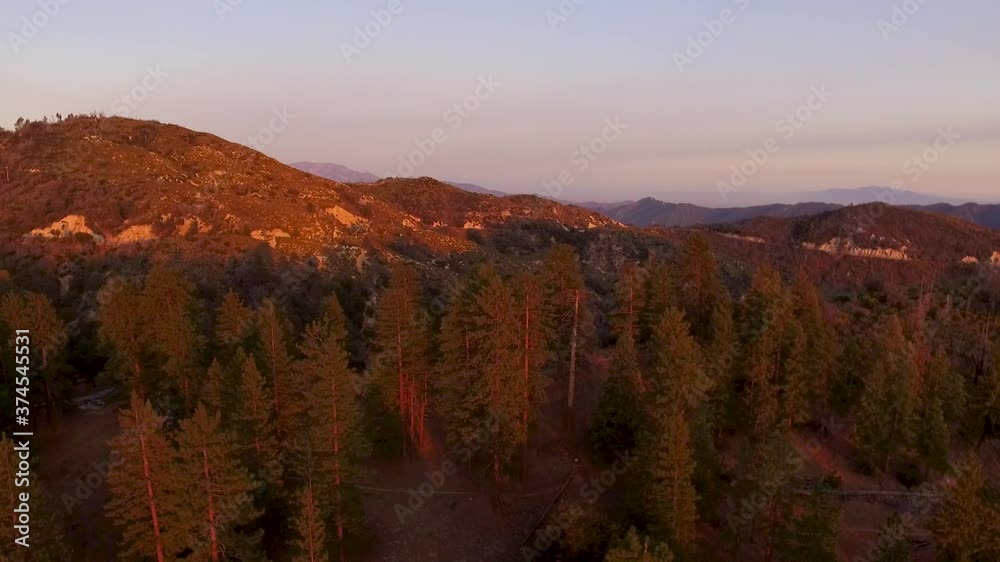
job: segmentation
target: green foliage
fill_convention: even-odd
[[[260,343],[259,359],[262,373],[269,382],[277,436],[279,441],[292,432],[297,424],[304,407],[300,396],[304,390],[304,385],[293,368],[293,360],[289,351],[288,333],[289,329],[286,321],[280,313],[275,303],[266,299],[257,310],[257,321]]]
[[[813,562],[837,562],[837,537],[840,520],[840,511],[832,502],[824,486],[818,484],[804,502],[786,524],[777,548],[777,559],[789,562],[798,562],[806,560]]]
[[[108,479],[111,495],[107,508],[108,516],[122,531],[120,557],[126,560],[162,558],[180,550],[183,524],[179,495],[182,485],[178,480],[177,467],[170,462],[174,454],[162,430],[164,419],[157,414],[148,400],[143,399],[133,391],[130,402],[130,408],[119,413],[120,433],[109,444],[119,463]]]
[[[150,348],[157,356],[171,390],[179,391],[188,404],[192,403],[195,392],[194,383],[189,376],[198,361],[201,342],[195,322],[196,304],[190,285],[177,273],[164,267],[157,266],[150,271],[145,280],[139,312],[142,318],[156,318],[156,322],[148,322],[147,328]]]
[[[871,466],[880,466],[887,471],[892,458],[911,443],[915,404],[913,385],[916,372],[912,345],[906,340],[898,317],[892,315],[887,322],[879,342],[879,359],[869,374],[861,404],[856,431],[859,447],[864,461]]]
[[[943,552],[953,560],[964,562],[983,562],[1000,558],[1000,498],[996,489],[990,486],[982,465],[973,455],[969,455],[957,468],[955,476],[956,481],[935,514],[930,527]]]
[[[425,440],[425,421],[430,405],[430,371],[431,365],[429,343],[431,339],[427,316],[420,306],[420,282],[416,269],[411,266],[398,266],[393,269],[389,286],[380,299],[376,315],[377,325],[376,344],[380,354],[375,358],[376,369],[373,374],[386,409],[396,413],[399,426],[406,432],[408,444],[419,447]]]
[[[260,533],[252,530],[253,523],[260,514],[254,507],[253,495],[257,486],[240,462],[240,448],[235,437],[223,430],[219,413],[210,414],[204,406],[198,406],[191,418],[182,421],[177,439],[177,451],[173,467],[177,472],[178,486],[173,493],[178,502],[178,519],[176,528],[182,549],[189,550],[196,559],[247,560],[261,558]]]
[[[692,480],[696,467],[690,441],[690,429],[682,407],[661,398],[657,403],[650,425],[650,434],[639,454],[646,466],[645,492],[646,512],[656,536],[668,541],[676,550],[686,554],[693,552],[696,542],[696,525],[698,518],[696,507],[697,495]]]
[[[299,536],[294,545],[298,553],[293,559],[293,562],[318,562],[329,560],[326,548],[326,538],[325,527],[319,504],[310,487],[306,487],[300,496],[299,511],[295,522],[295,526]]]
[[[255,479],[266,484],[270,489],[263,492],[273,492],[281,483],[282,466],[278,459],[280,451],[275,433],[273,398],[259,370],[253,357],[247,357],[242,368],[239,390],[240,399],[233,418],[237,439],[241,449],[240,457],[244,465]]]
[[[306,441],[299,446],[306,449],[306,474],[311,487],[313,482],[325,516],[331,519],[337,531],[337,547],[343,549],[345,531],[358,529],[363,518],[363,513],[357,500],[355,486],[363,476],[364,463],[370,454],[370,446],[364,434],[361,408],[354,390],[352,374],[348,367],[348,357],[344,346],[345,320],[339,306],[328,307],[323,317],[306,328],[300,348],[302,359],[298,367],[308,387],[304,397],[307,405],[304,423],[297,435]]]
[[[633,526],[628,532],[605,556],[604,562],[674,562],[674,557],[668,545],[640,535]]]

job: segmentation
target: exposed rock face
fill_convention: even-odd
[[[757,244],[763,244],[766,242],[763,238],[752,236],[744,236],[735,234],[727,233],[722,233],[722,236],[729,238],[741,240]]]
[[[349,227],[358,224],[368,224],[368,220],[362,217],[356,215],[339,206],[336,206],[325,209],[325,212],[329,215],[333,216],[336,220],[345,226]]]
[[[990,260],[992,264],[996,266],[1000,266],[1000,251],[995,251],[992,256]]]
[[[908,248],[904,246],[900,248],[865,248],[856,246],[853,241],[841,238],[835,238],[821,245],[809,243],[803,243],[803,247],[810,249],[824,252],[833,255],[846,255],[858,257],[899,261],[909,261],[910,258],[907,253]]]
[[[35,229],[30,232],[26,236],[45,238],[61,238],[70,237],[80,233],[89,235],[93,237],[95,241],[100,242],[104,240],[103,236],[98,235],[86,225],[86,217],[79,215],[69,215],[53,223],[49,226]]]
[[[962,263],[967,264],[974,264],[979,262],[978,258],[977,258],[973,256],[965,256],[961,261]]]
[[[272,230],[255,230],[251,233],[251,237],[255,239],[267,242],[271,247],[276,248],[277,246],[277,240],[280,238],[289,238],[292,236],[280,229],[276,229]]]
[[[145,224],[130,226],[117,235],[113,240],[117,244],[139,243],[154,240],[158,238],[153,232],[153,225]]]

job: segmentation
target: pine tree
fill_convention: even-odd
[[[571,246],[560,244],[553,247],[546,257],[544,270],[542,276],[546,291],[545,298],[549,330],[553,335],[553,350],[556,366],[557,377],[561,377],[565,374],[567,382],[567,394],[564,424],[567,429],[571,429],[575,419],[576,385],[582,343],[589,335],[591,320],[589,312],[589,297],[587,292],[579,257]]]
[[[790,317],[789,309],[785,291],[778,273],[772,269],[765,267],[755,273],[750,290],[743,300],[739,334],[741,354],[739,361],[739,369],[746,378],[744,399],[748,408],[752,436],[757,440],[764,440],[778,425],[781,417],[780,390],[784,358],[782,354]]]
[[[27,485],[20,481],[24,474],[19,475],[21,459],[17,450],[17,437],[10,439],[5,433],[0,432],[0,502],[0,522],[0,540],[5,547],[0,553],[0,562],[12,562],[24,560],[35,562],[63,562],[71,558],[63,539],[63,530],[62,519],[58,512],[44,507],[47,495],[35,466],[30,467]],[[15,512],[20,506],[20,496],[23,492],[29,495],[29,532],[26,538],[15,530],[15,525],[24,524],[17,519],[21,514]],[[15,538],[27,542],[15,544]],[[39,504],[43,509],[36,509]]]
[[[193,558],[213,561],[258,559],[262,554],[259,544],[259,533],[250,531],[253,522],[260,514],[254,507],[253,496],[256,485],[239,461],[239,447],[234,436],[222,431],[220,414],[210,414],[204,406],[199,405],[191,418],[182,421],[177,439],[178,449],[174,462],[179,475],[179,486],[177,493],[183,498],[179,510],[179,525],[185,532],[182,546],[191,552]]]
[[[43,294],[27,291],[20,293],[9,293],[0,300],[0,323],[10,327],[26,327],[30,329],[31,352],[36,356],[32,358],[33,369],[36,373],[37,382],[41,384],[46,416],[51,423],[55,404],[54,388],[56,384],[57,360],[63,353],[67,340],[64,324],[49,299]]]
[[[121,557],[127,560],[154,558],[159,562],[172,558],[178,544],[176,540],[179,527],[177,497],[181,489],[174,473],[175,466],[164,460],[172,458],[173,452],[162,431],[164,419],[157,415],[149,401],[143,399],[133,391],[129,408],[119,414],[120,434],[109,443],[120,464],[108,477],[111,499],[107,506],[108,513],[117,526],[123,529]]]
[[[256,366],[256,362],[252,356],[246,358],[242,368],[240,384],[240,400],[235,413],[234,418],[238,441],[242,451],[242,462],[253,477],[267,485],[266,493],[274,493],[281,485],[282,466],[279,460],[280,450],[275,432],[273,399],[263,377]]]
[[[1000,503],[997,498],[997,491],[990,488],[985,471],[977,458],[970,454],[958,467],[954,488],[949,490],[931,522],[930,527],[942,551],[956,560],[963,562],[1000,559]]]
[[[661,398],[657,403],[657,409],[651,422],[650,435],[640,457],[648,460],[645,498],[647,502],[646,512],[653,528],[659,536],[669,540],[670,544],[682,553],[689,554],[693,551],[696,542],[697,496],[692,480],[696,468],[690,441],[690,428],[681,406]]]
[[[540,277],[534,274],[526,273],[517,277],[514,281],[518,311],[519,339],[521,362],[521,375],[517,381],[517,388],[522,396],[521,405],[522,409],[518,440],[522,443],[522,475],[525,468],[530,425],[544,401],[545,389],[545,380],[542,371],[549,358],[549,348],[552,335],[548,332],[544,317],[543,287]]]
[[[787,522],[777,550],[777,559],[789,562],[798,562],[806,560],[813,562],[837,562],[837,536],[840,518],[840,511],[829,500],[826,487],[818,484],[806,499],[805,505],[799,507],[798,512]]]
[[[887,472],[894,454],[900,451],[911,443],[915,402],[912,382],[916,369],[913,358],[912,347],[903,334],[902,325],[898,317],[892,316],[888,320],[879,345],[879,359],[869,375],[863,396],[856,429],[859,446],[867,462],[876,466],[881,465]]]
[[[588,433],[592,449],[607,461],[613,460],[616,452],[623,450],[633,450],[637,445],[645,418],[641,405],[644,399],[644,385],[635,345],[630,332],[624,331],[619,337],[612,356],[609,379],[604,385],[593,425]]]
[[[482,268],[467,284],[468,293],[460,291],[457,305],[451,309],[445,322],[448,332],[443,360],[445,364],[464,364],[458,375],[448,380],[449,393],[452,397],[446,414],[449,419],[450,441],[464,444],[475,443],[483,456],[487,457],[494,492],[513,454],[523,446],[523,414],[527,406],[521,384],[523,380],[523,316],[519,313],[520,305],[512,288],[491,268]],[[472,297],[473,303],[461,303],[466,297]],[[454,317],[465,314],[470,309],[471,315],[461,318]]]
[[[765,435],[763,440],[755,444],[751,442],[746,443],[751,447],[750,464],[747,471],[750,483],[755,491],[766,490],[766,503],[754,513],[751,523],[751,531],[755,538],[758,532],[763,534],[763,544],[765,551],[765,560],[772,560],[780,545],[782,534],[793,511],[793,486],[798,478],[803,462],[801,455],[793,448],[788,431],[784,428],[780,428]]]
[[[226,418],[229,414],[226,407],[230,402],[223,397],[227,393],[225,387],[225,371],[217,359],[213,360],[206,373],[200,395],[202,401],[211,412],[221,411]]]
[[[797,322],[797,329],[801,331],[805,339],[804,345],[805,349],[804,355],[808,363],[808,382],[805,386],[810,402],[820,399],[826,406],[830,404],[834,375],[837,365],[837,336],[831,324],[827,319],[824,306],[815,285],[804,272],[800,272],[791,290],[793,313]]]
[[[143,316],[144,310],[141,287],[136,283],[116,279],[108,282],[98,299],[102,304],[98,314],[98,333],[100,341],[110,352],[110,368],[117,378],[129,388],[139,392],[144,392],[148,390],[143,379],[145,357],[150,346],[150,322]]]
[[[918,416],[918,426],[916,434],[916,440],[917,450],[925,465],[925,474],[932,468],[939,471],[947,469],[950,438],[950,430],[945,419],[942,399],[938,394],[925,396],[924,404]]]
[[[300,348],[303,357],[300,369],[310,386],[308,409],[308,425],[316,429],[323,440],[322,460],[324,477],[321,484],[326,499],[323,503],[332,515],[341,560],[344,561],[344,542],[346,530],[355,527],[360,520],[360,512],[355,499],[355,485],[360,477],[364,459],[369,455],[369,446],[364,436],[360,407],[356,399],[346,351],[342,345],[344,318],[338,307],[327,311],[328,315],[307,327]],[[332,318],[328,314],[340,315]]]
[[[253,331],[254,323],[254,316],[253,311],[246,307],[237,293],[230,289],[224,297],[216,313],[216,326],[215,331],[218,342],[223,348],[232,351],[244,344]]]
[[[422,445],[425,437],[424,425],[430,397],[429,363],[426,345],[429,335],[426,317],[420,309],[420,286],[417,271],[411,266],[398,266],[393,269],[389,286],[380,300],[376,316],[378,325],[377,341],[381,354],[376,363],[382,367],[375,375],[382,391],[384,401],[397,413],[400,424],[408,436],[408,443],[416,446]],[[407,443],[404,439],[404,455]]]
[[[668,545],[640,535],[633,526],[625,536],[605,555],[604,562],[674,562],[674,557]]]
[[[437,366],[441,376],[436,385],[441,398],[441,412],[445,414],[448,425],[448,440],[456,439],[468,426],[476,424],[477,418],[466,418],[465,399],[472,391],[477,371],[481,365],[474,353],[474,335],[479,314],[478,305],[480,295],[488,279],[497,274],[489,266],[480,266],[465,277],[455,291],[448,304],[447,313],[443,319],[440,349],[441,356]]]
[[[709,346],[716,336],[717,327],[715,323],[718,318],[716,314],[718,308],[729,302],[729,296],[722,282],[718,265],[707,240],[702,233],[695,233],[686,239],[681,250],[681,257],[678,273],[676,295],[682,295],[681,306],[687,321],[692,328],[692,334],[702,346]]]
[[[646,280],[644,271],[633,262],[626,262],[614,286],[614,302],[615,306],[612,316],[611,328],[617,338],[629,337],[634,345],[639,341],[642,322],[642,311],[645,301]]]
[[[179,390],[188,404],[193,402],[195,389],[189,376],[197,362],[200,344],[195,321],[195,302],[190,285],[178,274],[164,267],[156,266],[147,275],[143,289],[140,312],[145,319],[156,318],[155,322],[148,322],[149,340],[152,350],[159,355],[169,382],[175,389]]]
[[[700,348],[695,340],[690,334],[689,327],[681,311],[671,307],[664,311],[652,334],[651,348],[654,352],[649,371],[651,389],[668,404],[681,408],[688,416],[699,410],[706,400],[711,390],[711,381],[706,375],[701,361],[702,357]]]
[[[293,558],[293,562],[323,562],[329,560],[326,547],[325,527],[319,505],[311,487],[307,486],[301,494],[300,501],[300,510],[296,520],[296,529],[300,537],[295,541],[295,546],[299,553]]]
[[[810,417],[809,408],[815,396],[814,391],[815,373],[812,369],[811,359],[808,353],[808,346],[807,335],[800,325],[793,325],[786,339],[786,345],[781,373],[781,403],[782,417],[789,427],[807,421]]]
[[[303,390],[301,381],[297,379],[293,367],[293,360],[289,352],[287,339],[288,327],[273,301],[265,300],[257,311],[257,321],[260,343],[260,358],[261,370],[270,384],[270,389],[276,434],[280,441],[292,432],[302,412],[303,406],[298,394]]]
[[[933,354],[927,369],[925,392],[921,398],[925,405],[929,396],[935,396],[940,399],[942,412],[946,424],[949,428],[963,419],[968,401],[964,381],[962,375],[954,370],[946,353],[943,349],[938,349]]]
[[[648,267],[644,292],[646,300],[641,313],[641,334],[639,343],[643,344],[649,341],[655,328],[663,315],[669,308],[677,306],[678,299],[675,291],[677,286],[674,273],[662,258],[652,259]]]

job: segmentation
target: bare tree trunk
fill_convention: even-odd
[[[525,480],[528,446],[528,432],[530,405],[530,353],[531,349],[530,340],[530,296],[525,296],[525,310],[523,362],[523,379],[524,377],[522,422],[523,428],[523,445],[520,471],[521,481]]]
[[[203,455],[203,465],[206,487],[206,492],[208,500],[208,514],[211,556],[211,560],[214,562],[219,562],[219,555],[218,540],[215,522],[215,516],[214,499],[211,487],[211,480],[207,452],[203,447],[202,451]]]
[[[146,484],[147,500],[149,505],[153,528],[157,562],[164,562],[165,558],[164,549],[161,536],[158,513],[154,492],[151,479],[149,458],[146,449],[144,437],[140,431],[139,436],[140,446],[143,463],[143,473]]]
[[[337,406],[337,402],[338,390],[336,384],[336,378],[331,376],[331,384],[332,396],[331,394],[332,422],[333,422],[331,439],[334,456],[334,468],[335,474],[336,496],[335,516],[337,525],[337,534],[338,540],[340,561],[345,562],[344,537],[344,526],[342,512],[342,477],[339,454],[340,448],[340,429]]]
[[[574,290],[574,308],[573,325],[570,346],[570,360],[567,405],[567,415],[568,428],[571,432],[574,428],[575,416],[574,407],[576,376],[576,369],[578,338],[580,297],[580,289]]]

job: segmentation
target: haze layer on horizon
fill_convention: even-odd
[[[1000,35],[995,32],[1000,6],[987,0],[844,0],[837,2],[738,0],[692,1],[522,0],[494,3],[447,0],[381,0],[346,2],[234,0],[177,0],[149,3],[106,0],[11,0],[0,5],[5,86],[0,94],[0,125],[11,127],[17,118],[96,111],[175,123],[255,147],[285,162],[304,160],[334,162],[381,175],[425,175],[512,191],[544,193],[568,200],[621,200],[681,191],[728,192],[730,197],[869,185],[899,185],[909,191],[993,199],[1000,146]]]

